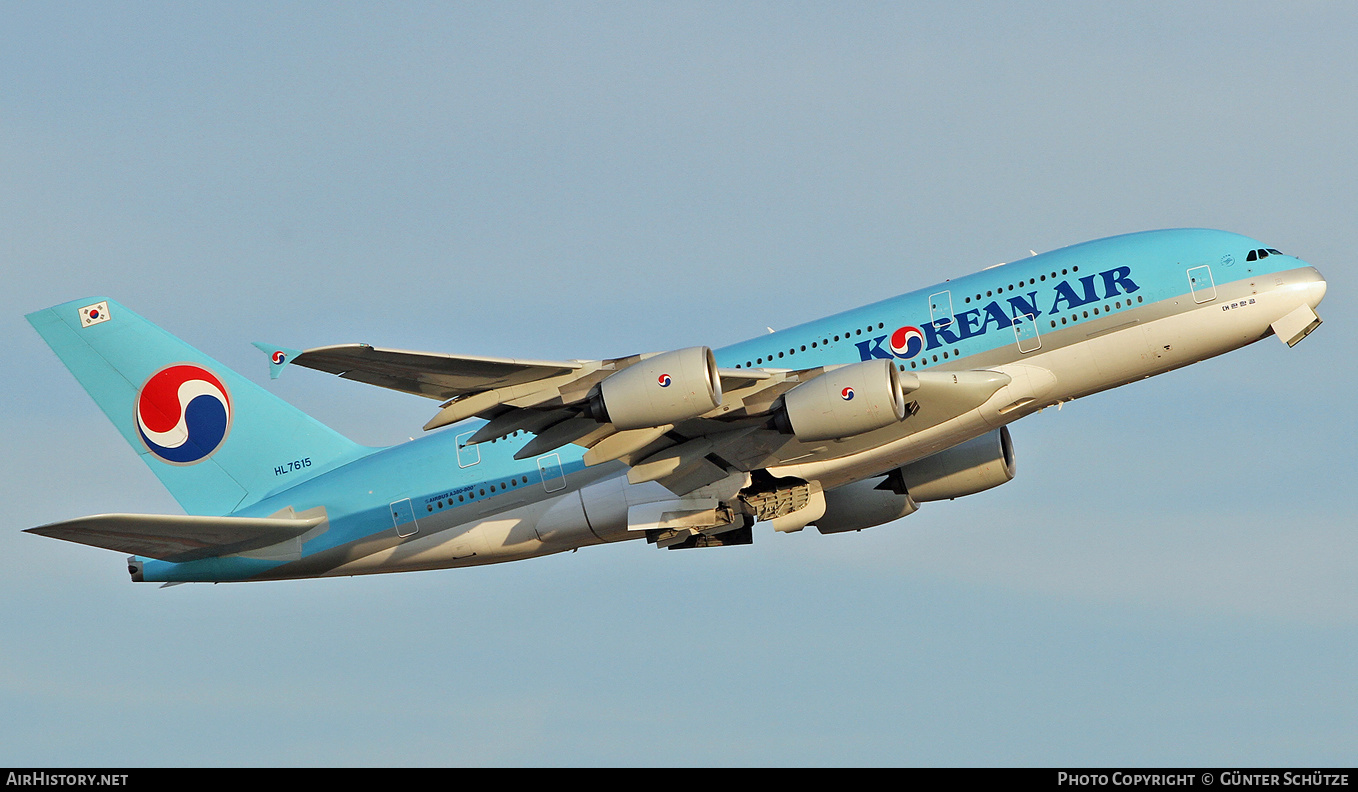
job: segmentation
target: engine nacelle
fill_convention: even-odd
[[[883,428],[903,420],[906,414],[905,391],[898,371],[889,359],[876,359],[831,370],[797,386],[785,394],[783,410],[779,417],[779,426],[803,441],[814,441],[840,439]]]
[[[910,515],[918,509],[918,505],[909,493],[902,495],[890,489],[881,489],[882,479],[872,478],[824,491],[826,505],[825,514],[814,523],[820,533],[826,534],[860,530],[879,525]]]
[[[1012,443],[1007,426],[1001,428],[902,467],[893,472],[889,478],[890,483],[907,492],[917,503],[950,499],[980,492],[1010,481],[1015,476],[1015,462]]]
[[[591,412],[599,420],[606,421],[623,430],[645,428],[677,423],[706,413],[720,405],[722,396],[720,380],[714,355],[708,347],[693,347],[659,354],[645,359],[611,375],[601,382],[599,392],[591,403]]]

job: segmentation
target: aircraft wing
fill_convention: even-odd
[[[79,518],[29,529],[25,532],[161,560],[181,562],[269,547],[298,537],[325,521],[324,515],[307,518],[254,518],[176,515],[106,514]]]
[[[448,400],[487,390],[499,389],[559,376],[580,370],[583,364],[578,361],[538,361],[463,355],[459,356],[378,348],[363,343],[314,348],[296,354],[288,362],[355,380],[433,399]]]
[[[597,361],[537,361],[401,351],[358,345],[319,347],[293,354],[289,363],[445,402],[424,428],[430,430],[476,416],[488,421],[465,441],[472,445],[524,431],[533,435],[514,455],[520,459],[543,454],[570,443],[584,447],[587,466],[619,459],[631,468],[627,477],[634,483],[653,480],[682,495],[741,471],[747,472],[783,462],[837,456],[872,446],[872,431],[893,422],[843,418],[845,412],[872,410],[875,397],[882,413],[894,409],[896,421],[908,419],[921,429],[973,409],[1010,381],[1008,375],[993,371],[899,373],[889,360],[875,360],[853,365],[802,369],[717,369],[711,351],[704,347]],[[677,393],[695,397],[677,407],[660,403]],[[857,421],[845,435],[835,435],[841,420]],[[857,443],[838,443],[853,434]]]

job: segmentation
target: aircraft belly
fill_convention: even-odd
[[[331,569],[326,574],[332,576],[435,569],[477,565],[526,558],[558,551],[564,547],[548,548],[537,536],[533,529],[536,519],[549,508],[550,501],[540,501],[515,508],[499,514],[455,527],[426,532],[407,537],[394,544],[389,541],[356,558]]]
[[[1259,340],[1267,334],[1277,296],[1259,292],[1251,281],[1239,281],[1218,286],[1215,299],[1196,305],[1188,295],[1166,302],[1167,315],[1145,323],[1141,327],[1148,355],[1138,362],[1126,350],[1137,343],[1135,333],[1129,332],[1122,345],[1124,368],[1110,374],[1104,388],[1112,387],[1171,370],[1234,350]]]
[[[1103,382],[1126,382],[1141,376],[1154,358],[1145,326],[1137,319],[1125,324],[1090,334],[1088,338],[1089,350]]]

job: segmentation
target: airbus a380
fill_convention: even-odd
[[[1118,236],[1045,253],[716,350],[699,347],[606,360],[541,361],[411,352],[354,344],[297,351],[257,343],[270,357],[271,375],[296,365],[436,400],[441,406],[420,438],[386,448],[361,447],[108,298],[91,297],[38,311],[26,317],[186,511],[187,515],[104,514],[49,524],[29,532],[124,552],[134,582],[245,581],[399,572],[497,563],[636,538],[670,549],[748,544],[761,524],[781,533],[812,526],[827,534],[860,530],[905,518],[925,503],[974,494],[1013,479],[1014,455],[1007,425],[1041,409],[1216,356],[1273,335],[1293,346],[1315,329],[1326,282],[1314,267],[1247,237],[1213,230],[1165,230]]]

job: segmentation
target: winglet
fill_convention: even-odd
[[[268,355],[270,360],[270,379],[277,379],[285,366],[301,353],[300,351],[274,345],[270,345],[254,341],[253,345]]]

